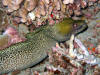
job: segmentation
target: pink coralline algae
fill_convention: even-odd
[[[22,42],[26,40],[25,38],[20,36],[17,30],[12,27],[8,27],[4,33],[2,34],[4,35],[8,35],[11,39],[11,41],[9,41],[13,44],[20,42]]]
[[[0,36],[0,43],[1,41],[0,45],[0,49],[3,49],[10,46],[11,45],[16,43],[25,41],[27,39],[25,37],[21,37],[17,31],[17,30],[12,27],[8,27],[5,32],[1,35]]]

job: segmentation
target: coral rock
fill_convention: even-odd
[[[25,0],[24,6],[28,11],[32,11],[36,6],[38,4],[38,0]]]

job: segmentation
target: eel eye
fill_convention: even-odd
[[[79,25],[75,23],[73,24],[73,28],[74,30],[78,30],[83,27],[81,26],[83,25]]]

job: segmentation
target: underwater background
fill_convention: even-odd
[[[100,75],[100,23],[100,0],[0,0],[0,74],[5,75]],[[24,49],[30,50],[33,49],[39,50],[36,55],[36,52],[32,53],[32,52],[24,54]],[[26,64],[22,67],[27,66],[27,65],[30,62],[36,63],[30,66],[29,66],[22,69],[17,68],[17,66],[21,66],[24,64]],[[20,64],[15,64],[14,61],[18,62],[20,62],[21,58],[22,58],[25,57],[25,60]],[[30,60],[27,56],[28,56],[32,55],[36,57],[32,58],[34,60]],[[11,67],[13,66],[9,64],[14,64],[16,65],[14,69]],[[7,72],[4,71],[3,68],[6,70],[6,68],[7,68]],[[11,59],[6,58],[11,56]],[[49,25],[51,27],[53,27],[48,29]],[[19,53],[17,58],[17,52],[19,52]],[[2,64],[5,66],[7,67],[5,67],[2,66]],[[21,51],[22,49],[21,54],[20,53],[20,49]],[[17,61],[15,58],[19,59]],[[47,50],[44,49],[49,49],[49,51]],[[44,40],[42,39],[46,39],[46,41]],[[15,54],[16,56],[14,56],[14,52]],[[44,35],[45,33],[46,37]],[[12,61],[14,59],[16,60]]]

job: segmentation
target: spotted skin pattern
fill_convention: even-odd
[[[0,74],[2,74],[10,72],[16,70],[21,70],[32,66],[35,65],[40,62],[45,58],[47,57],[47,52],[51,50],[51,47],[55,45],[57,41],[58,43],[60,39],[62,42],[62,38],[63,40],[67,39],[65,37],[67,36],[68,38],[67,34],[66,36],[64,35],[60,35],[59,32],[60,31],[54,31],[58,29],[55,29],[55,26],[57,25],[53,26],[48,25],[41,27],[37,29],[33,32],[30,33],[26,35],[27,40],[23,42],[15,44],[11,46],[0,51]],[[74,22],[73,21],[72,19],[65,19],[64,22],[58,24],[57,26],[61,25],[62,23],[66,25],[69,24],[71,26],[72,26]],[[83,30],[86,28],[86,24],[85,26],[83,21],[82,21],[80,30],[82,31]],[[79,31],[77,33],[81,31],[77,30],[75,31]],[[61,38],[57,37],[59,36],[61,36]],[[69,33],[70,32],[66,33],[69,34]],[[67,28],[66,26],[65,28]],[[71,28],[70,26],[69,28]],[[64,32],[66,32],[65,30]],[[61,29],[60,30],[61,32]],[[57,33],[57,36],[56,35]]]

